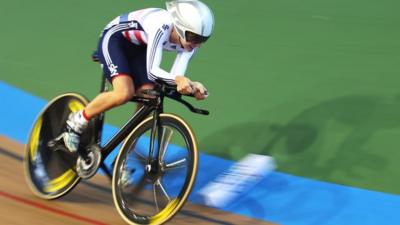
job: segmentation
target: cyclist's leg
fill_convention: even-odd
[[[103,112],[112,108],[123,104],[130,100],[134,96],[135,90],[132,77],[132,73],[129,67],[128,55],[126,53],[125,48],[126,46],[124,42],[125,41],[120,33],[110,33],[110,30],[103,33],[103,37],[100,39],[98,48],[99,56],[99,60],[103,68],[103,72],[107,79],[111,80],[113,85],[113,90],[108,92],[102,92],[97,96],[82,110],[71,116],[67,123],[68,132],[64,133],[64,141],[67,147],[71,151],[76,151],[79,145],[80,137],[89,120]],[[83,117],[87,120],[78,119]],[[103,38],[106,34],[108,38]],[[76,127],[81,129],[73,129]]]
[[[90,118],[91,118],[99,114],[112,108],[123,104],[129,101],[134,95],[134,89],[133,80],[130,75],[120,75],[116,77],[112,80],[113,90],[106,92],[101,93],[92,100],[87,106],[84,110],[86,114]]]
[[[148,78],[146,64],[147,66],[146,57],[147,51],[147,47],[141,46],[140,47],[136,47],[134,51],[130,51],[130,59],[132,59],[130,62],[130,67],[134,74],[136,95],[138,96],[151,98],[153,96],[144,95],[143,92],[144,90],[153,89],[154,87],[154,83]],[[137,109],[141,106],[138,104]]]
[[[131,70],[130,65],[130,55],[127,49],[129,46],[123,36],[119,33],[112,34],[110,38],[100,39],[98,49],[99,55],[99,59],[103,69],[103,72],[107,79],[110,80],[113,86],[113,90],[101,93],[89,103],[85,110],[86,115],[91,118],[107,110],[125,103],[129,101],[135,94],[135,89],[133,77],[134,71]],[[110,32],[108,31],[103,33],[106,35]]]
[[[91,118],[114,107],[121,105],[129,101],[134,95],[134,90],[133,81],[131,77],[124,74],[114,78],[112,82],[113,86],[113,90],[108,92],[102,92],[97,96],[82,110],[70,115],[70,116],[67,122],[68,132],[65,133],[64,138],[64,142],[66,143],[66,147],[71,151],[75,151],[78,149],[80,136],[82,134]]]

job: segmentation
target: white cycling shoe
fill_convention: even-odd
[[[70,152],[75,152],[78,150],[80,142],[81,135],[87,126],[88,122],[83,120],[82,119],[82,113],[80,110],[79,112],[73,113],[70,114],[68,120],[66,121],[67,125],[67,131],[63,133],[63,138],[65,145]]]

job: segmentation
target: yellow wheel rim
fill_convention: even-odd
[[[38,147],[39,138],[42,125],[42,117],[39,117],[32,130],[32,134],[30,144],[30,157],[32,161],[34,161],[36,160],[36,156]]]

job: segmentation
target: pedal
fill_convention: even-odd
[[[65,145],[63,138],[64,137],[64,133],[62,133],[62,134],[56,137],[56,138],[49,141],[48,140],[47,147],[48,147],[52,150],[56,152],[57,151],[61,151],[75,157],[77,156],[77,153],[69,151]]]
[[[62,144],[63,146],[64,142],[63,144],[63,139],[64,133],[63,133],[54,139],[50,140],[47,144],[48,147],[53,149],[54,148],[59,145]]]

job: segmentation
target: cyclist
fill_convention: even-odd
[[[194,94],[196,99],[201,100],[206,99],[206,88],[199,82],[194,82],[184,76],[188,63],[197,50],[211,35],[214,25],[214,18],[212,12],[207,5],[197,0],[175,0],[166,2],[166,9],[156,8],[147,8],[118,16],[105,27],[101,34],[98,46],[99,59],[105,76],[113,84],[113,90],[101,93],[96,97],[82,110],[71,114],[67,121],[67,131],[62,135],[66,146],[70,151],[74,152],[78,149],[80,137],[91,118],[105,111],[128,102],[135,94],[139,94],[143,90],[153,88],[153,83],[156,79],[160,79],[168,83],[177,85],[177,90],[183,94]],[[160,68],[163,50],[177,52],[176,58],[170,71],[168,72]]]

